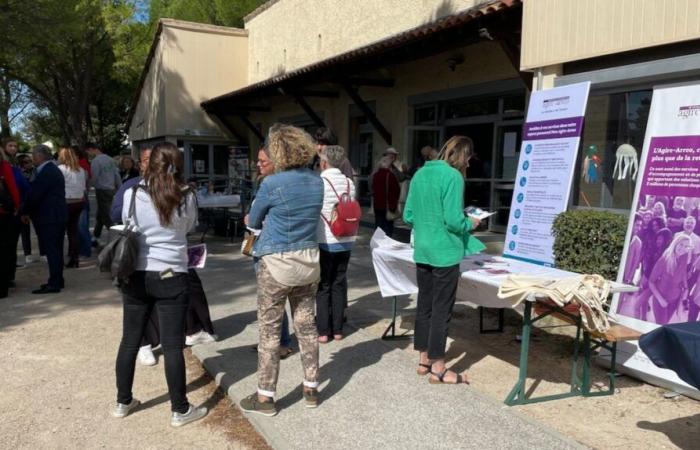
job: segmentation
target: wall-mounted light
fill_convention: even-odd
[[[456,55],[449,58],[448,58],[446,62],[449,69],[454,72],[458,66],[464,63],[464,57],[461,55]]]

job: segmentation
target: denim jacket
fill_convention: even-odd
[[[253,256],[260,257],[270,254],[312,248],[318,245],[316,232],[322,206],[324,192],[322,179],[314,172],[305,168],[293,169],[266,177],[260,185],[256,198],[249,213],[249,227],[255,229],[263,229],[253,248]]]

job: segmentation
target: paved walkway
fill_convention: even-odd
[[[342,341],[321,346],[321,406],[314,410],[305,409],[301,398],[301,369],[298,353],[282,362],[278,391],[280,414],[273,418],[251,415],[250,420],[275,449],[309,449],[386,448],[390,449],[475,448],[534,448],[541,449],[578,448],[577,444],[468,387],[458,386],[433,386],[415,374],[416,361],[403,350],[410,344],[409,340],[388,342],[379,339],[386,318],[390,317],[390,302],[380,298],[371,266],[367,235],[355,249],[349,272],[350,297],[348,336]],[[255,391],[257,357],[252,349],[257,342],[256,309],[256,288],[251,260],[240,255],[239,244],[210,243],[208,267],[201,275],[208,295],[219,342],[195,347],[194,352],[233,400],[237,401]]]
[[[8,298],[0,300],[0,412],[1,448],[54,449],[96,448],[153,449],[192,448],[220,449],[267,448],[265,442],[229,401],[217,391],[215,384],[196,359],[190,356],[188,362],[188,388],[190,400],[198,404],[205,403],[212,411],[203,421],[175,430],[169,426],[170,411],[162,359],[156,367],[137,366],[134,393],[144,404],[130,416],[122,420],[112,418],[109,413],[115,398],[114,362],[121,334],[122,311],[120,298],[110,281],[100,274],[92,264],[65,272],[66,288],[60,295],[35,296],[29,293],[47,279],[45,263],[36,263],[18,272],[17,285]]]

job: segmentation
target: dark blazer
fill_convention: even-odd
[[[65,181],[63,175],[58,167],[53,162],[49,162],[36,174],[35,179],[31,183],[30,191],[25,201],[23,210],[23,214],[28,214],[35,225],[43,225],[67,222],[67,208],[65,198]]]

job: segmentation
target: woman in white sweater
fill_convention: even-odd
[[[321,176],[324,182],[324,196],[322,209],[317,230],[320,253],[321,279],[319,283],[316,300],[317,313],[316,318],[320,343],[327,343],[331,336],[336,340],[342,339],[343,333],[344,314],[347,306],[347,278],[346,273],[352,249],[356,236],[342,237],[335,237],[330,229],[329,223],[331,219],[333,209],[339,201],[339,197],[348,192],[351,199],[355,197],[355,187],[353,181],[342,173],[339,168],[345,159],[345,151],[342,146],[332,145],[326,147],[320,155]]]
[[[68,218],[66,231],[68,238],[68,261],[66,265],[67,268],[77,268],[79,264],[79,219],[85,205],[85,193],[87,185],[87,175],[84,169],[80,166],[78,155],[72,148],[66,147],[60,148],[58,157],[59,167],[64,177],[65,183],[65,195],[68,213]]]
[[[183,352],[185,323],[189,300],[188,281],[187,234],[196,223],[197,212],[194,192],[183,182],[183,162],[181,153],[174,144],[163,142],[153,147],[147,169],[141,182],[124,193],[122,215],[123,222],[128,223],[130,214],[139,236],[139,252],[135,270],[128,282],[121,286],[124,306],[123,334],[116,361],[117,403],[112,412],[113,416],[120,418],[127,416],[139,403],[132,395],[135,364],[146,323],[153,308],[157,309],[161,339],[165,362],[165,372],[171,405],[171,426],[178,427],[202,418],[207,414],[207,407],[195,407],[189,403],[186,394],[186,376]]]

